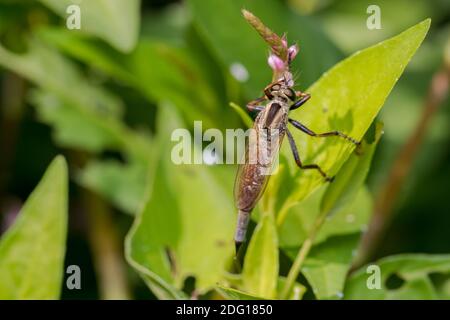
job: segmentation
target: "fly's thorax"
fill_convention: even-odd
[[[249,137],[248,150],[247,148],[249,163],[253,164],[257,164],[259,169],[263,169],[266,171],[271,168],[274,161],[277,155],[282,141],[286,131],[289,107],[287,103],[278,99],[274,99],[266,105],[265,109],[261,111],[255,121],[254,129]]]
[[[255,126],[257,130],[267,129],[272,130],[278,130],[286,127],[288,113],[289,111],[289,103],[286,102],[280,99],[275,98],[267,104],[263,111],[261,111],[255,122]]]

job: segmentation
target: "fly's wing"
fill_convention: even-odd
[[[263,194],[272,171],[272,167],[274,160],[278,153],[283,135],[276,140],[270,139],[268,142],[267,136],[260,132],[254,131],[256,134],[246,139],[245,152],[242,160],[237,172],[234,188],[234,195],[236,207],[241,210],[249,212],[254,208]]]
[[[240,164],[238,170],[235,181],[234,190],[235,205],[238,209],[246,212],[250,212],[254,208],[261,197],[267,185],[269,179],[269,175],[261,175],[257,173],[259,169],[257,165],[251,164]]]

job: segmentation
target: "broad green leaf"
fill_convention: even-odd
[[[246,253],[243,270],[243,286],[246,292],[266,298],[274,298],[276,294],[276,290],[279,267],[278,256],[278,244],[277,233],[273,216],[270,214],[264,214],[253,234]]]
[[[398,0],[394,1],[386,0],[379,0],[375,2],[368,0],[361,0],[356,2],[351,0],[341,0],[332,4],[321,17],[321,21],[328,34],[333,38],[340,48],[350,52],[380,41],[392,35],[400,32],[409,26],[428,17],[433,16],[438,19],[439,12],[448,12],[449,6],[445,6],[445,2],[435,2],[432,6],[428,0],[418,0],[414,2],[414,6],[411,6],[411,2],[407,0]],[[372,14],[365,14],[370,6],[375,4],[380,8],[381,14],[381,28],[375,31],[365,27],[369,17]]]
[[[336,65],[322,76],[308,91],[313,96],[305,106],[292,112],[291,117],[300,121],[309,128],[318,133],[336,130],[343,132],[360,141],[383,105],[387,97],[406,66],[423,40],[430,26],[430,20],[425,20],[396,36],[364,50],[358,52]],[[306,164],[314,163],[320,165],[325,172],[332,176],[336,174],[354,149],[354,145],[347,141],[336,137],[330,138],[313,138],[293,128],[292,132],[298,147],[302,161]],[[281,214],[302,199],[306,197],[325,180],[317,173],[310,170],[300,170],[291,159],[290,164],[290,175],[286,175],[286,184],[291,185],[294,180],[295,185],[287,197],[278,199]],[[292,159],[289,147],[285,142],[282,147],[282,152],[286,158]]]
[[[113,160],[107,161],[91,161],[81,170],[77,176],[77,181],[83,186],[100,194],[117,206],[120,209],[129,214],[135,214],[138,210],[144,200],[145,190],[147,181],[146,174],[146,170],[147,166],[140,163],[135,162],[128,164],[122,164]]]
[[[353,200],[363,184],[367,176],[376,147],[382,133],[382,124],[378,123],[374,127],[372,142],[368,141],[369,137],[365,137],[365,138],[344,164],[331,184],[327,188],[322,198],[320,211],[330,216],[331,216]]]
[[[304,53],[300,61],[303,81],[310,83],[334,63],[338,60],[340,56],[336,49],[321,31],[319,27],[307,18],[294,15],[287,7],[275,0],[263,1],[221,0],[212,1],[190,0],[188,4],[192,12],[195,25],[203,38],[207,41],[214,53],[220,60],[228,72],[233,64],[240,64],[248,71],[249,77],[243,84],[249,96],[254,97],[261,94],[262,89],[271,81],[271,71],[266,62],[267,48],[266,44],[245,20],[242,16],[241,9],[245,8],[252,11],[278,33],[288,32],[290,41],[298,41]],[[210,14],[219,10],[221,14]],[[321,51],[321,55],[316,54]]]
[[[328,237],[326,240],[314,245],[311,251],[306,259],[303,267],[301,271],[308,281],[312,288],[315,296],[319,299],[341,299],[343,296],[343,291],[345,280],[352,261],[357,251],[361,232],[354,232],[340,235],[338,234]],[[298,252],[298,247],[296,248],[283,248],[283,251],[294,260]],[[333,227],[331,222],[329,227]],[[363,210],[368,210],[368,207]]]
[[[314,243],[317,244],[321,243],[333,236],[350,234],[364,230],[367,226],[372,212],[372,200],[369,191],[365,188],[361,188],[357,193],[352,201],[329,217],[326,220],[316,237]],[[321,200],[325,191],[325,187],[321,187],[310,196],[289,210],[287,217],[285,221],[279,230],[280,247],[285,248],[299,247],[306,238],[314,223],[320,213],[320,206]]]
[[[70,0],[39,0],[44,4],[61,16],[64,20],[70,16],[67,12],[69,6],[74,4],[79,6],[81,19],[81,32],[91,34],[99,37],[108,42],[117,49],[124,52],[130,52],[136,44],[139,32],[140,22],[140,0],[92,0],[80,2],[74,2]]]
[[[58,299],[62,285],[64,270],[64,261],[67,226],[67,201],[68,190],[67,165],[63,157],[59,156],[51,163],[41,181],[29,197],[20,212],[15,222],[0,240],[0,299]]]
[[[185,118],[191,123],[195,120],[202,119],[205,127],[223,127],[223,118],[218,108],[219,104],[217,98],[209,85],[202,76],[201,67],[191,58],[186,50],[173,47],[163,43],[149,40],[141,40],[130,62],[130,70],[134,74],[139,85],[138,88],[149,98],[161,102],[169,101],[177,107],[182,113]]]
[[[360,239],[360,233],[347,235],[332,237],[323,243],[313,247],[305,262],[302,272],[310,284],[317,299],[342,299],[345,280],[357,247]]]
[[[438,294],[441,299],[449,300],[450,298],[450,274],[448,274],[443,277],[445,277],[435,288]]]
[[[212,288],[221,278],[233,249],[232,237],[235,220],[235,210],[232,205],[231,192],[223,189],[222,185],[218,183],[213,172],[215,166],[189,165],[175,165],[171,158],[171,149],[177,143],[170,141],[173,130],[182,128],[179,117],[171,105],[166,104],[160,110],[158,125],[159,157],[151,164],[154,176],[146,204],[137,217],[132,229],[127,237],[126,245],[127,259],[146,279],[162,281],[166,285],[179,289],[183,287],[184,280],[190,276],[195,277],[197,290],[202,293]]]
[[[317,219],[327,218],[321,228],[318,236],[338,234],[347,234],[349,229],[348,225],[353,223],[356,217],[363,217],[363,225],[359,225],[359,230],[349,230],[358,232],[355,236],[342,237],[330,243],[326,242],[314,247],[301,270],[312,287],[317,299],[331,299],[342,298],[345,278],[359,239],[359,233],[364,228],[372,208],[368,193],[361,188],[368,172],[374,151],[381,135],[381,125],[377,125],[365,138],[361,145],[350,157],[339,172],[332,184],[329,185],[321,197],[320,206],[306,230],[308,235],[315,226]],[[346,219],[344,224],[340,224],[330,220],[344,211]],[[323,239],[316,237],[315,242]],[[339,256],[336,262],[336,252]],[[349,210],[355,210],[356,214]],[[307,214],[312,213],[305,210]]]
[[[438,299],[439,295],[434,285],[430,280],[429,275],[432,273],[450,274],[450,255],[403,254],[384,258],[371,264],[380,267],[381,283],[381,289],[369,289],[368,282],[373,274],[368,267],[369,265],[363,267],[356,271],[348,280],[345,287],[345,299]],[[404,281],[399,288],[389,288],[387,284],[390,278],[395,275]]]

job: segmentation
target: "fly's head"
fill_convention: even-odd
[[[269,100],[277,100],[286,103],[290,101],[295,101],[296,97],[295,91],[292,88],[293,83],[291,78],[287,79],[284,77],[278,81],[269,85],[265,88],[264,92],[266,96]]]

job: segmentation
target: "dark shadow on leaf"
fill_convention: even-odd
[[[404,285],[405,281],[404,279],[403,279],[395,273],[393,273],[386,279],[385,284],[386,288],[387,288],[390,290],[395,290],[399,289]]]

